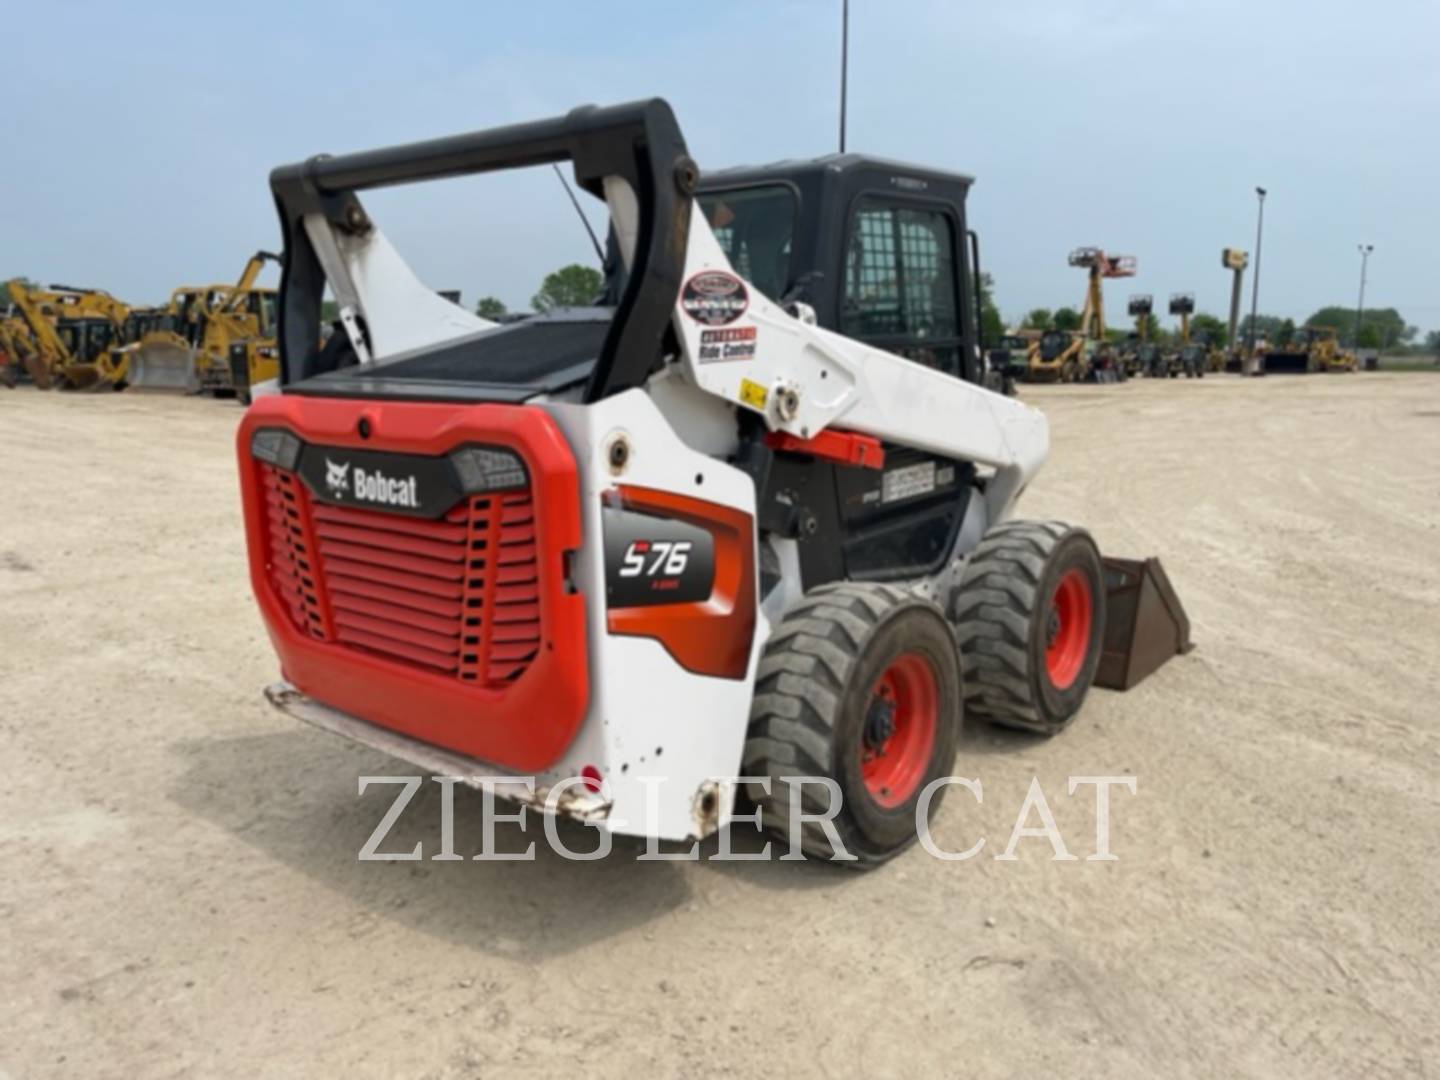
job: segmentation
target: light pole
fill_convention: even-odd
[[[846,149],[846,126],[848,66],[848,39],[849,7],[848,0],[842,0],[842,44],[840,94],[839,138],[839,152],[843,154]]]
[[[1360,333],[1363,317],[1363,305],[1366,281],[1368,258],[1374,249],[1373,244],[1358,244],[1357,247],[1361,255],[1362,261],[1354,333],[1353,347],[1358,350],[1360,346]]]
[[[1252,283],[1252,305],[1251,320],[1247,337],[1247,351],[1253,356],[1254,351],[1258,310],[1258,289],[1260,280],[1261,250],[1263,234],[1263,212],[1266,189],[1257,186],[1255,190],[1258,198],[1257,235],[1254,268]]]

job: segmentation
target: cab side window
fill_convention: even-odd
[[[867,196],[858,203],[847,235],[840,332],[949,372],[958,370],[960,335],[954,229],[949,216],[940,211]]]

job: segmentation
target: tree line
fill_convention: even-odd
[[[1390,349],[1413,346],[1419,335],[1418,327],[1407,324],[1395,308],[1367,308],[1361,314],[1357,329],[1356,310],[1342,305],[1329,305],[1319,309],[1299,324],[1289,318],[1259,313],[1254,320],[1256,335],[1278,345],[1289,345],[1299,327],[1326,327],[1336,330],[1342,347],[1369,349]],[[1020,325],[1021,329],[1079,331],[1082,314],[1070,306],[1056,309],[1036,308],[1027,313]],[[1228,344],[1228,322],[1212,314],[1200,312],[1190,316],[1191,336],[1203,335],[1221,348]],[[1163,328],[1154,312],[1147,316],[1147,338],[1162,343],[1179,337],[1179,330]],[[1138,329],[1137,320],[1127,317],[1108,327],[1107,336],[1114,340],[1121,340]],[[1424,346],[1427,351],[1440,351],[1440,329],[1425,335]],[[1240,321],[1238,333],[1242,339],[1249,336],[1252,318],[1247,314]]]

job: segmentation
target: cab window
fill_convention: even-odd
[[[848,336],[875,342],[926,364],[949,371],[958,370],[960,336],[955,241],[951,219],[943,212],[873,197],[860,199],[848,229],[839,330]]]
[[[774,301],[780,299],[789,287],[791,253],[796,217],[796,201],[793,191],[785,185],[768,184],[700,195],[698,201],[717,240],[736,272]]]

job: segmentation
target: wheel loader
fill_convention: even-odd
[[[979,386],[978,243],[966,228],[967,177],[855,154],[701,176],[668,105],[658,98],[447,138],[284,165],[270,174],[284,242],[279,328],[280,392],[257,397],[238,425],[237,448],[251,584],[284,676],[265,693],[282,712],[541,812],[656,841],[699,840],[745,812],[800,852],[864,868],[904,851],[945,792],[963,715],[1052,736],[1075,720],[1093,680],[1126,687],[1188,642],[1188,624],[1156,564],[1103,559],[1083,527],[1016,518],[1014,505],[1049,453],[1043,413]],[[607,206],[616,265],[603,303],[499,326],[445,301],[419,280],[359,199],[369,189],[569,161],[577,188]],[[321,334],[326,295],[339,306],[333,334]]]
[[[1340,350],[1336,328],[1321,326],[1296,327],[1288,345],[1267,349],[1263,354],[1262,364],[1265,374],[1299,374],[1323,372],[1353,372],[1357,366],[1354,354]]]

